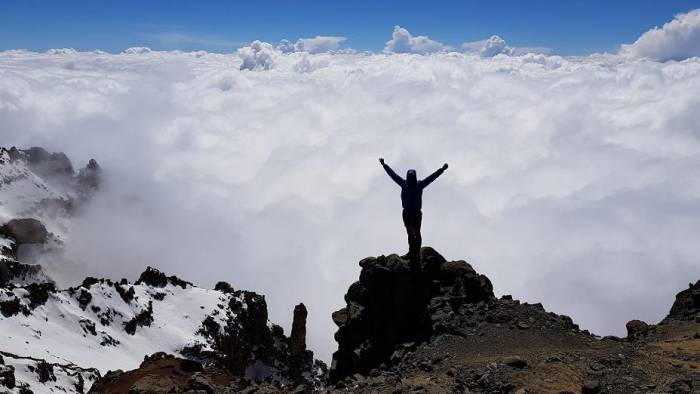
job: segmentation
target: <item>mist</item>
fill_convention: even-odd
[[[625,335],[625,322],[635,318],[657,323],[668,311],[676,293],[698,278],[700,191],[700,134],[700,58],[663,63],[614,55],[595,55],[575,58],[541,55],[483,57],[456,53],[429,54],[273,53],[274,65],[267,70],[239,70],[243,60],[237,55],[135,51],[118,55],[56,51],[44,54],[12,51],[0,53],[0,145],[37,146],[66,153],[78,168],[94,157],[104,170],[103,186],[72,222],[64,258],[49,265],[62,284],[75,285],[85,276],[136,279],[148,264],[208,288],[221,280],[266,295],[271,320],[290,330],[293,305],[303,301],[309,309],[308,342],[318,358],[328,361],[335,348],[331,312],[343,306],[345,289],[358,277],[361,257],[407,252],[398,188],[384,173],[377,160],[381,156],[400,174],[413,167],[423,178],[447,161],[451,167],[424,192],[423,241],[450,259],[465,259],[492,280],[497,295],[508,294],[527,302],[542,302],[547,310],[569,315],[582,327],[600,335]]]

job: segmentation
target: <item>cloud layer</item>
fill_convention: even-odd
[[[674,60],[681,60],[692,57],[700,56],[700,8],[687,13],[676,15],[672,21],[664,24],[662,28],[654,28],[646,32],[641,36],[632,44],[622,46],[622,53],[629,56],[648,58],[661,61]]]
[[[451,168],[424,193],[424,241],[452,259],[466,259],[492,279],[497,293],[544,304],[547,309],[571,315],[580,325],[599,334],[624,334],[624,322],[635,317],[655,322],[665,315],[677,291],[699,276],[700,159],[700,104],[694,92],[700,91],[700,60],[664,63],[613,56],[570,58],[541,55],[479,57],[456,53],[421,55],[283,53],[259,42],[242,54],[171,53],[136,50],[117,55],[67,52],[40,54],[17,51],[0,53],[0,130],[2,145],[41,146],[66,152],[78,164],[96,156],[108,176],[104,189],[74,224],[66,260],[80,265],[80,276],[134,277],[149,264],[206,286],[221,280],[266,294],[272,319],[289,327],[293,305],[302,301],[310,308],[309,341],[320,357],[327,359],[334,348],[330,311],[343,305],[343,292],[357,277],[361,257],[406,250],[398,189],[384,174],[376,159],[383,156],[399,173],[412,166],[423,176],[447,161]]]

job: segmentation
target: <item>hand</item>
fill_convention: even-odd
[[[443,170],[446,170],[448,168],[448,164],[446,162],[442,167]]]
[[[379,162],[383,165],[384,165],[384,159],[383,158],[379,158]]]

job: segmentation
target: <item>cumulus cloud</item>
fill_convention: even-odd
[[[122,52],[122,54],[133,55],[137,55],[148,54],[154,52],[148,47],[130,47],[132,48],[128,48]]]
[[[672,21],[664,24],[662,28],[656,27],[644,33],[632,44],[622,45],[621,53],[624,55],[639,58],[648,58],[661,61],[676,60],[683,60],[692,57],[700,56],[700,8],[689,12],[676,15]]]
[[[268,43],[255,40],[248,46],[240,48],[236,51],[242,62],[239,69],[243,70],[254,70],[258,69],[267,70],[271,68],[274,64],[277,51]]]
[[[312,38],[300,38],[294,43],[293,43],[286,39],[281,40],[276,49],[282,53],[286,53],[303,52],[313,54],[336,51],[339,49],[342,42],[346,41],[346,37],[338,36],[317,36]]]
[[[342,42],[346,40],[346,37],[336,36],[317,36],[312,38],[301,38],[295,43],[294,48],[296,52],[307,52],[312,54],[332,51],[337,50]]]
[[[493,57],[500,54],[510,55],[514,53],[513,49],[506,45],[506,41],[497,35],[493,35],[488,39],[479,41],[463,43],[462,48],[466,51],[476,53],[483,57]]]
[[[408,53],[425,54],[446,51],[452,48],[437,41],[433,40],[426,36],[414,36],[406,29],[396,25],[392,34],[392,39],[386,42],[384,50],[385,53]]]
[[[465,52],[477,54],[483,57],[493,57],[500,54],[517,56],[521,56],[529,54],[549,54],[552,52],[551,48],[543,47],[512,47],[507,45],[506,41],[499,36],[493,34],[489,39],[463,43],[461,46]]]
[[[74,55],[78,52],[73,48],[53,48],[46,51],[46,53],[50,55]]]
[[[304,301],[309,309],[309,344],[326,361],[335,347],[330,312],[343,305],[343,292],[358,276],[357,260],[370,255],[407,251],[398,191],[376,161],[383,156],[399,173],[413,167],[423,176],[448,161],[450,169],[424,192],[423,240],[451,259],[466,259],[493,280],[495,290],[573,317],[582,327],[599,334],[625,335],[624,322],[635,317],[655,323],[667,313],[675,294],[700,275],[696,259],[700,253],[700,181],[696,169],[700,167],[700,105],[695,94],[700,88],[700,58],[680,63],[641,62],[614,56],[566,58],[542,55],[481,57],[455,53],[410,58],[365,54],[294,54],[276,57],[274,70],[253,72],[237,70],[238,54],[197,56],[181,53],[159,53],[153,56],[74,54],[69,57],[75,68],[65,69],[66,55],[13,52],[0,54],[0,139],[4,145],[41,146],[65,152],[78,164],[95,156],[106,172],[106,185],[73,225],[65,260],[83,264],[80,275],[135,278],[148,264],[208,287],[223,279],[236,287],[266,293],[271,318],[289,328],[294,304]],[[274,49],[260,43],[250,47],[249,68],[266,69],[271,60],[257,53]],[[323,68],[304,73],[316,64]]]

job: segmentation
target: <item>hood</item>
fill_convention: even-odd
[[[407,185],[412,186],[413,186],[417,184],[417,179],[416,170],[413,169],[409,169],[407,172],[406,178],[407,182]]]

